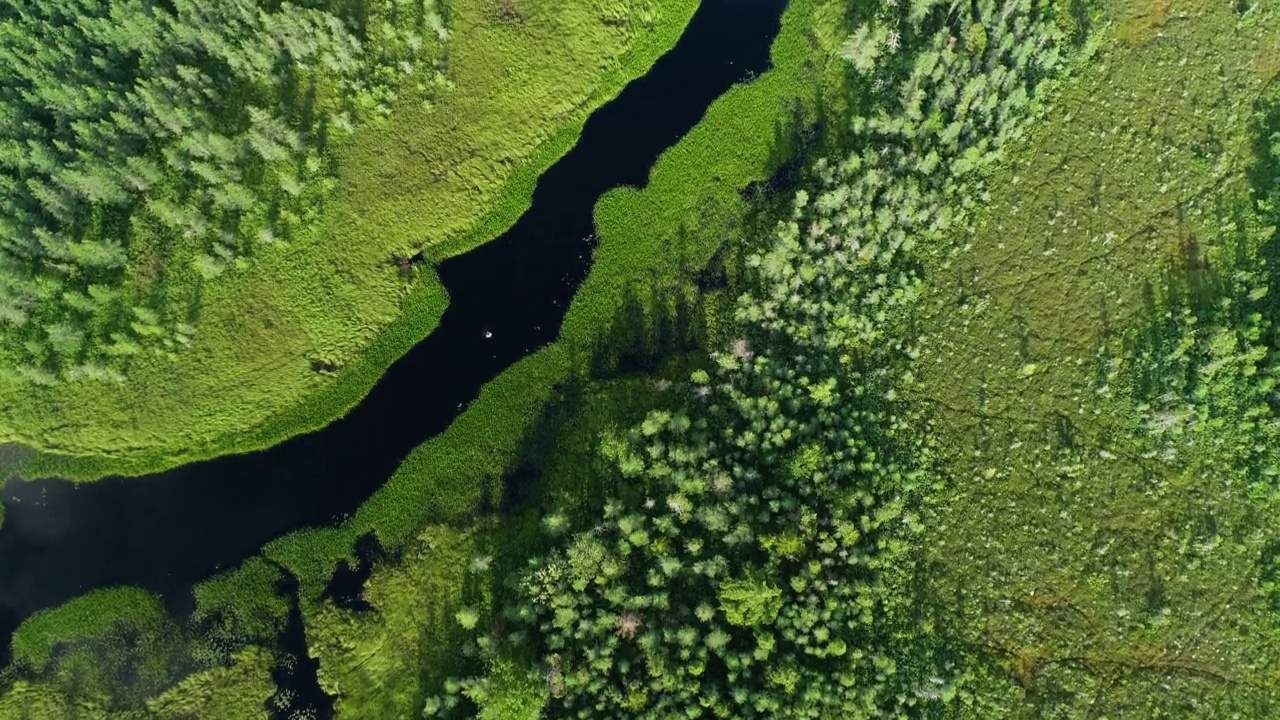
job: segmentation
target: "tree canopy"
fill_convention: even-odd
[[[331,169],[326,152],[331,133],[348,129],[361,117],[388,112],[396,92],[388,83],[426,53],[425,36],[444,36],[430,0],[287,2],[240,0],[210,3],[178,0],[7,0],[0,4],[0,351],[26,376],[37,383],[77,377],[121,377],[129,356],[148,349],[171,350],[190,341],[195,304],[189,287],[251,257],[258,247],[291,237],[303,213],[322,199]]]

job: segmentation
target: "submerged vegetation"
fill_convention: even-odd
[[[277,539],[240,567],[197,586],[189,618],[175,619],[156,597],[132,588],[99,591],[30,618],[13,638],[13,664],[0,675],[0,718],[308,717],[279,678],[315,658],[317,682],[337,718],[1136,718],[1264,718],[1280,713],[1280,540],[1269,520],[1279,508],[1276,232],[1280,211],[1280,21],[1273,9],[1247,3],[1018,0],[793,1],[766,73],[729,91],[655,166],[647,186],[610,192],[595,207],[600,249],[557,341],[509,368],[445,432],[423,444],[351,519]],[[295,625],[294,590],[310,657],[295,657],[277,640]],[[495,5],[498,24],[537,12],[516,0]],[[355,593],[334,572],[343,564],[371,571]]]

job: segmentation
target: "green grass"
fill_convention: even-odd
[[[145,706],[145,712],[132,715],[122,713],[121,720],[127,717],[166,719],[175,718],[191,718],[195,720],[267,720],[266,702],[277,689],[271,677],[272,654],[260,648],[249,647],[235,654],[230,665],[202,671],[189,676],[161,695],[148,701]]]
[[[518,362],[484,388],[479,398],[445,431],[415,450],[391,479],[360,507],[354,516],[339,526],[298,531],[266,545],[263,554],[293,571],[302,584],[304,601],[317,598],[339,560],[352,560],[355,539],[372,531],[386,548],[410,541],[424,524],[461,520],[476,513],[486,489],[497,494],[501,479],[518,451],[522,436],[531,429],[542,408],[553,395],[555,383],[563,379],[564,357],[557,346],[548,347]]]
[[[384,718],[388,720],[414,719],[425,695],[424,685],[443,679],[432,675],[455,666],[461,659],[451,651],[460,645],[457,636],[463,631],[454,618],[468,588],[474,589],[476,576],[467,569],[480,552],[481,537],[493,531],[493,523],[481,523],[464,530],[438,525],[422,530],[406,548],[400,563],[380,566],[367,584],[363,598],[373,606],[372,612],[353,612],[325,603],[307,617],[308,649],[320,662],[319,678],[325,691],[336,696],[336,718]]]
[[[264,704],[276,689],[271,677],[272,652],[250,644],[169,686],[184,669],[193,647],[157,596],[137,588],[124,587],[95,591],[30,617],[17,629],[12,640],[13,661],[0,696],[0,720],[61,720],[74,717],[108,720],[168,720],[178,717],[214,720],[265,717]],[[272,591],[279,572],[259,557],[196,588],[197,609],[194,617],[198,623],[216,613],[226,613],[222,636],[204,638],[215,643],[223,641],[272,643],[283,625],[288,603]]]
[[[1264,533],[1255,518],[1270,506],[1212,474],[1184,473],[1151,462],[1148,449],[1129,429],[1137,402],[1115,395],[1106,372],[1144,318],[1144,287],[1159,284],[1190,238],[1207,247],[1217,235],[1218,208],[1247,190],[1253,103],[1277,72],[1276,17],[1260,7],[1245,21],[1228,4],[1202,2],[1140,3],[1121,0],[1106,5],[1108,43],[1062,91],[1047,119],[1007,156],[1006,165],[991,181],[984,214],[951,250],[925,259],[931,291],[919,364],[921,399],[936,410],[935,430],[951,481],[927,521],[928,597],[976,655],[992,662],[967,716],[1022,718],[1260,717],[1273,715],[1280,623],[1253,590]],[[1214,515],[1221,548],[1203,555],[1203,522]]]
[[[696,6],[692,0],[593,3],[517,0],[523,21],[500,21],[487,0],[463,0],[450,5],[447,79],[454,85],[428,112],[414,93],[406,93],[391,122],[362,129],[335,150],[339,168],[337,188],[306,239],[261,255],[252,269],[224,276],[203,291],[196,341],[175,359],[141,365],[127,385],[74,384],[43,388],[0,383],[0,439],[41,449],[43,455],[19,454],[16,466],[26,475],[56,474],[91,480],[109,473],[142,474],[221,454],[252,451],[322,426],[354,406],[390,363],[433,329],[446,304],[442,288],[428,270],[411,288],[390,261],[393,254],[425,250],[434,260],[472,248],[509,228],[528,205],[536,177],[571,147],[588,115],[645,70],[677,39]],[[313,359],[343,367],[335,376],[311,370]]]

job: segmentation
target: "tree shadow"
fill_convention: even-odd
[[[1129,364],[1134,372],[1134,386],[1140,397],[1151,399],[1168,393],[1172,387],[1190,388],[1195,382],[1199,358],[1193,357],[1182,370],[1163,360],[1189,339],[1186,334],[1199,335],[1204,327],[1242,328],[1251,324],[1254,317],[1275,318],[1280,311],[1280,247],[1274,228],[1280,217],[1280,90],[1272,90],[1256,104],[1252,143],[1253,159],[1246,173],[1248,191],[1240,194],[1218,194],[1207,226],[1221,229],[1205,244],[1183,219],[1182,209],[1178,210],[1178,233],[1174,250],[1157,280],[1144,284],[1140,315],[1123,347],[1127,357],[1149,359]],[[1275,329],[1270,326],[1260,340],[1273,355],[1278,348]],[[1199,344],[1184,352],[1196,354]],[[1194,325],[1189,325],[1188,317],[1196,318]]]

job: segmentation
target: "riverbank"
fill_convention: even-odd
[[[528,432],[542,415],[555,389],[575,371],[586,372],[602,349],[601,342],[635,288],[620,287],[604,294],[593,307],[609,314],[606,325],[591,327],[591,314],[566,322],[560,340],[518,363],[487,386],[479,399],[444,433],[414,453],[389,486],[376,494],[351,520],[338,527],[306,531],[269,545],[265,553],[301,578],[304,611],[319,607],[320,596],[339,559],[352,555],[354,542],[373,522],[384,547],[406,546],[434,518],[465,520],[486,506],[484,485],[493,489],[488,501],[499,503],[502,482]],[[707,197],[719,196],[726,206],[722,221],[697,237],[700,262],[665,278],[673,286],[691,288],[695,271],[710,258],[725,237],[719,233],[729,216],[729,202],[742,213],[749,207],[737,191],[770,176],[778,149],[774,132],[794,119],[796,98],[811,106],[817,71],[821,72],[821,48],[816,63],[803,46],[819,16],[813,3],[797,2],[787,14],[782,38],[773,46],[775,69],[727,92],[703,115],[699,128],[666,153],[650,173],[649,187],[661,187],[679,174],[695,173],[713,187],[715,175],[726,179],[724,186],[707,190]],[[197,597],[237,598],[245,627],[270,627],[275,622],[272,586],[262,581],[259,562],[251,560],[247,566],[214,579],[197,590]],[[653,262],[660,253],[652,252],[645,256],[610,255],[604,266],[598,262],[591,272],[599,289],[599,273],[606,272],[617,278],[627,275],[626,263]],[[715,127],[733,129],[744,114],[752,114],[759,127],[768,129],[747,142],[731,138],[713,142]],[[668,244],[683,233],[678,217],[669,215],[665,222],[650,222],[648,227],[661,231]],[[622,238],[611,231],[601,234],[602,249]],[[744,71],[728,68],[730,81]],[[585,298],[580,292],[572,307],[580,307]],[[692,197],[687,208],[700,207]]]
[[[810,114],[825,71],[823,48],[807,45],[835,3],[792,0],[772,51],[773,69],[729,92],[714,104],[702,122],[657,162],[644,189],[623,188],[607,194],[595,207],[601,243],[591,275],[575,299],[558,342],[510,369],[487,387],[479,400],[445,433],[417,449],[388,484],[341,527],[302,531],[268,546],[265,554],[298,572],[311,603],[304,604],[311,654],[319,659],[321,686],[336,697],[335,718],[360,718],[416,705],[463,667],[457,650],[466,639],[455,617],[459,611],[488,613],[496,591],[489,582],[518,566],[540,541],[540,514],[550,505],[592,518],[603,489],[594,486],[599,432],[636,423],[653,407],[680,401],[681,380],[689,376],[687,362],[611,380],[590,379],[618,364],[619,348],[603,345],[618,324],[641,321],[630,336],[652,343],[676,309],[653,304],[654,297],[699,305],[695,276],[722,244],[739,237],[749,206],[739,191],[769,178],[780,152],[772,143],[776,130],[788,127],[797,102]],[[371,533],[398,558],[380,560],[364,585],[368,611],[345,608],[319,597],[337,561],[354,562],[353,543]],[[473,519],[483,506],[501,507],[513,492],[538,505],[515,515]],[[627,303],[642,311],[622,321]],[[534,485],[514,487],[511,480]]]
[[[710,104],[738,82],[768,68],[770,41],[779,30],[782,0],[759,4],[746,16],[724,0],[711,0],[702,6],[679,43],[643,77],[594,115],[573,150],[542,176],[532,208],[503,237],[440,265],[439,273],[454,298],[438,329],[389,368],[370,394],[352,412],[318,432],[300,436],[260,452],[228,456],[137,479],[115,478],[80,485],[65,480],[15,481],[5,487],[6,524],[0,528],[0,614],[9,614],[9,624],[96,588],[135,584],[164,595],[175,595],[219,570],[238,565],[268,542],[298,528],[328,526],[352,514],[382,486],[418,444],[445,431],[491,380],[558,337],[567,309],[592,267],[593,208],[597,199],[618,185],[643,183],[660,155],[702,120]],[[701,68],[693,82],[688,75],[692,67]],[[439,387],[422,379],[443,379]]]
[[[697,5],[691,0],[668,0],[628,6],[621,16],[605,18],[586,5],[528,2],[519,23],[492,16],[488,3],[470,0],[454,6],[449,19],[455,30],[449,45],[451,89],[430,112],[407,101],[387,125],[355,135],[338,151],[339,184],[311,240],[266,257],[246,273],[222,278],[206,291],[196,342],[176,359],[143,366],[127,386],[69,385],[40,390],[0,383],[0,438],[43,450],[11,452],[3,468],[27,477],[56,476],[88,480],[111,474],[141,475],[220,455],[254,451],[325,425],[357,404],[389,364],[433,330],[448,301],[430,266],[420,266],[410,287],[391,258],[423,252],[433,261],[460,253],[500,235],[527,209],[537,177],[572,147],[588,116],[649,67],[680,35]]]
[[[591,271],[571,304],[558,340],[523,359],[486,386],[479,397],[442,433],[414,450],[391,479],[339,527],[303,530],[267,545],[265,553],[300,577],[305,597],[316,598],[338,560],[351,559],[355,539],[372,532],[384,547],[399,547],[426,525],[471,517],[486,496],[495,504],[502,495],[502,481],[513,468],[522,444],[565,381],[590,377],[595,366],[616,364],[616,351],[607,347],[611,327],[618,324],[628,301],[693,293],[695,276],[727,239],[731,240],[749,205],[739,192],[752,183],[765,181],[773,170],[775,129],[784,128],[793,120],[796,101],[812,110],[822,70],[821,55],[810,50],[807,30],[820,20],[822,4],[819,0],[792,1],[784,16],[782,31],[771,52],[773,68],[748,83],[736,86],[714,103],[699,124],[658,160],[644,189],[622,188],[609,193],[595,206],[599,243]],[[650,330],[656,306],[644,308]]]

